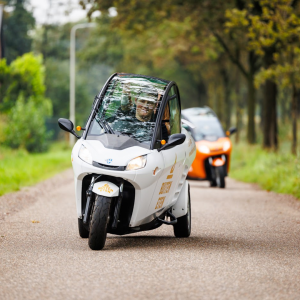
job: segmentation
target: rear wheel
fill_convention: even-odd
[[[225,188],[225,177],[224,166],[220,166],[215,168],[216,174],[216,182],[218,187],[221,188]]]
[[[103,249],[106,240],[107,232],[107,226],[109,222],[109,215],[111,202],[111,198],[106,197],[97,195],[95,201],[93,208],[92,213],[90,224],[89,241],[89,245],[92,250],[99,250]]]
[[[211,166],[210,167],[211,174],[210,187],[215,187],[217,186],[216,177],[216,172],[215,167]]]
[[[82,219],[78,219],[78,226],[79,234],[81,238],[88,238],[89,236],[89,232],[85,227],[83,223],[83,220]]]
[[[174,234],[177,237],[189,237],[191,232],[191,212],[190,193],[190,189],[188,186],[188,193],[187,210],[187,214],[177,219],[177,223],[174,225],[173,224]]]
[[[210,187],[216,187],[217,185],[217,183],[215,179],[214,179],[210,181]]]

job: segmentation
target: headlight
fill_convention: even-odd
[[[145,167],[147,160],[146,156],[141,156],[137,157],[131,160],[127,165],[126,170],[135,170],[140,169]]]
[[[79,151],[79,155],[78,153],[79,158],[86,162],[86,163],[91,164],[92,164],[92,161],[93,163],[92,157],[88,149],[82,145]]]
[[[204,145],[201,145],[197,147],[199,152],[207,154],[210,153],[210,148],[209,150],[208,146]]]
[[[223,146],[223,150],[226,151],[230,148],[231,145],[229,141],[226,141]]]

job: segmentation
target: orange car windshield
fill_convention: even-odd
[[[194,139],[197,141],[204,140],[214,141],[218,139],[218,138],[225,137],[225,134],[220,123],[219,122],[217,118],[196,118],[192,121],[196,128],[193,131],[194,135]]]

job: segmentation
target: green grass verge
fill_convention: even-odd
[[[35,184],[52,176],[71,166],[71,149],[64,143],[53,143],[51,146],[49,151],[45,153],[31,154],[23,150],[14,150],[0,146],[0,196],[6,193],[16,191],[25,186],[29,186]]]
[[[259,184],[260,187],[266,190],[293,195],[300,199],[300,173],[299,156],[298,158],[290,154],[290,150],[289,143],[282,144],[279,151],[276,153],[264,150],[258,145],[250,146],[244,143],[237,144],[233,145],[233,148],[230,172],[230,177],[242,181]]]

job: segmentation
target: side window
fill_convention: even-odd
[[[181,133],[181,126],[180,107],[178,98],[176,95],[175,91],[175,87],[172,87],[171,91],[169,93],[169,98],[173,98],[167,103],[169,103],[170,113],[170,128],[171,134],[180,133]]]

